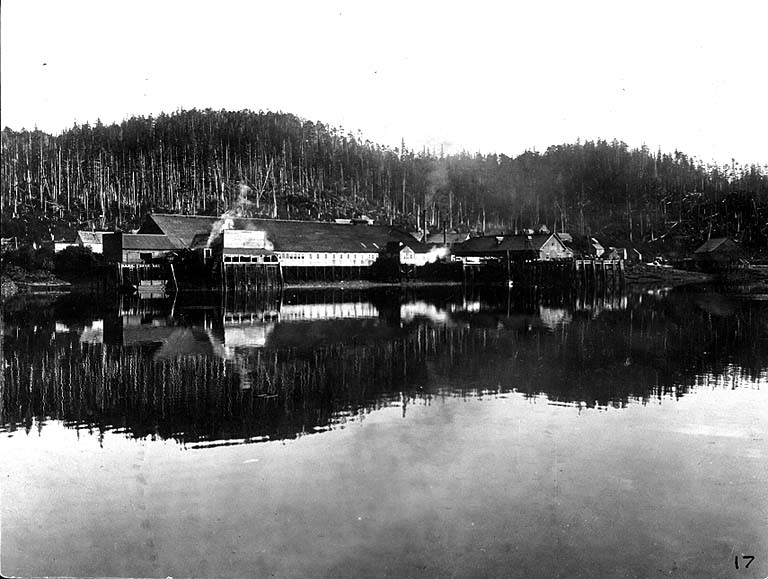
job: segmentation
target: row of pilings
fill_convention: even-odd
[[[576,260],[514,260],[510,259],[480,264],[465,265],[463,279],[466,284],[481,283],[503,283],[523,287],[579,287],[584,286],[607,287],[623,287],[625,280],[625,266],[623,260],[580,259]]]

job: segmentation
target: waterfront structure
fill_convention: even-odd
[[[478,263],[489,260],[507,258],[518,261],[529,261],[534,260],[541,261],[560,260],[573,258],[573,253],[561,240],[556,233],[527,233],[529,234],[487,236],[472,238],[453,247],[453,254],[457,259],[467,263]]]
[[[140,228],[138,233],[161,234],[179,240],[182,245],[191,250],[203,253],[206,260],[217,260],[220,254],[224,261],[237,248],[225,246],[234,244],[234,239],[260,239],[263,247],[251,247],[262,252],[264,256],[271,255],[278,260],[284,270],[305,270],[309,268],[329,268],[342,271],[360,270],[371,266],[390,242],[401,241],[407,244],[413,243],[413,239],[407,234],[389,226],[373,225],[367,220],[345,220],[341,222],[318,222],[232,217],[188,216],[184,215],[150,214]],[[247,234],[234,232],[251,232]]]
[[[103,231],[79,231],[73,240],[70,236],[69,241],[65,239],[53,240],[54,253],[58,253],[70,247],[84,247],[88,248],[95,254],[103,254],[103,242],[105,236],[109,236],[113,232]]]
[[[709,239],[694,251],[694,258],[696,262],[705,267],[727,267],[732,265],[737,262],[741,255],[741,250],[738,244],[733,240],[729,238],[722,237]]]
[[[162,234],[133,234],[118,232],[104,237],[104,246],[103,253],[105,261],[116,266],[116,281],[119,287],[129,287],[141,291],[162,294],[171,278],[176,288],[178,285],[172,263],[173,259],[184,247],[179,240]]]
[[[166,235],[158,234],[132,234],[117,232],[104,238],[103,256],[108,263],[133,264],[141,264],[168,257],[172,253],[179,251],[183,246],[179,240]]]
[[[469,233],[459,233],[452,231],[444,231],[431,234],[426,237],[425,243],[442,246],[449,247],[462,243],[470,239]]]
[[[401,265],[413,266],[420,267],[436,261],[440,255],[437,251],[431,249],[426,245],[417,241],[407,241],[409,242],[399,244],[399,260]]]
[[[605,248],[597,238],[583,235],[573,235],[564,232],[556,234],[560,240],[572,253],[574,258],[581,259],[595,259],[603,258],[606,252]]]

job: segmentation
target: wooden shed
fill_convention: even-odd
[[[742,254],[741,249],[735,241],[729,238],[722,237],[709,239],[694,251],[694,258],[701,266],[718,267],[727,267],[733,265],[738,261]]]
[[[148,262],[160,258],[165,257],[181,248],[180,242],[166,235],[152,234],[129,234],[119,232],[103,237],[104,243],[103,253],[106,261],[110,263],[136,264]]]

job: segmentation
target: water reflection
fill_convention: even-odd
[[[424,288],[415,290],[298,290],[278,295],[179,295],[175,297],[125,298],[111,304],[69,296],[46,308],[27,307],[5,312],[3,389],[0,425],[3,430],[43,428],[46,420],[58,420],[70,427],[103,433],[115,429],[133,436],[174,439],[190,445],[292,438],[346,423],[385,406],[400,405],[404,414],[412,402],[428,403],[436,396],[497,395],[512,391],[580,407],[622,406],[666,396],[678,397],[703,384],[765,380],[768,363],[768,304],[697,291],[589,294],[519,292],[494,289]]]

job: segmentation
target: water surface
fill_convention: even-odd
[[[768,302],[725,295],[708,289],[605,295],[556,295],[456,288],[437,291],[297,291],[278,296],[200,296],[107,302],[68,297],[51,304],[30,304],[4,312],[4,386],[0,410],[2,569],[4,575],[130,576],[441,577],[445,576],[564,577],[766,577],[768,568]],[[735,569],[736,556],[756,555],[749,569]]]

